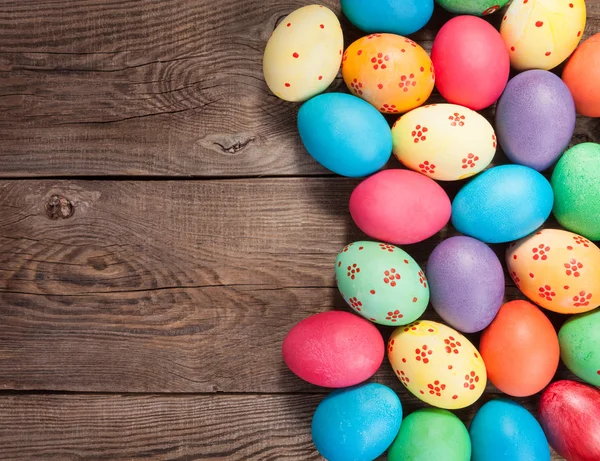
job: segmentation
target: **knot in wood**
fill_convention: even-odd
[[[52,220],[63,219],[67,219],[71,217],[74,213],[74,207],[70,201],[66,198],[58,195],[54,195],[50,197],[45,206],[47,216]]]

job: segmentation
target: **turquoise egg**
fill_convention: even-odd
[[[298,114],[298,129],[300,137],[308,153],[318,162],[326,168],[342,176],[355,177],[367,176],[381,169],[388,161],[392,151],[392,135],[387,121],[377,109],[362,99],[348,94],[336,93],[328,93],[314,97],[302,105]]]
[[[365,318],[382,325],[397,326],[411,323],[422,315],[428,305],[430,292],[424,272],[410,255],[398,247],[384,243],[365,241],[358,241],[348,245],[337,256],[335,266],[337,285],[344,299],[353,310]]]
[[[343,12],[353,25],[364,31],[370,33],[391,33],[404,36],[416,32],[425,26],[432,16],[434,4],[433,0],[405,0],[401,1],[395,0],[341,0],[341,7]]]

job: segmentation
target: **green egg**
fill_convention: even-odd
[[[566,151],[557,163],[551,178],[551,183],[555,198],[553,212],[560,224],[568,230],[579,234],[591,240],[600,240],[600,144],[587,142],[579,144]]]
[[[392,326],[405,325],[419,318],[425,310],[429,301],[429,287],[423,271],[411,256],[400,248],[384,243],[365,241],[359,241],[348,245],[337,255],[335,269],[337,285],[344,299],[352,309],[365,318],[379,324]]]
[[[561,353],[561,358],[565,364],[576,376],[593,385],[600,386],[600,308],[592,311],[574,316],[567,320],[560,330],[558,336]]]
[[[388,461],[469,461],[471,456],[471,443],[468,431],[460,419],[447,410],[431,408],[427,408],[413,412],[403,420],[399,432],[388,453]]]
[[[480,16],[491,14],[498,10],[508,3],[508,0],[436,0],[439,5],[450,12],[458,14],[466,14]]]

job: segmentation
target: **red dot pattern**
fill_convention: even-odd
[[[387,251],[391,253],[393,253],[395,247],[391,245],[382,243],[380,243],[379,246],[383,251]]]
[[[388,104],[386,103],[381,106],[379,110],[381,112],[393,114],[394,113],[399,113],[399,111],[394,104]]]
[[[566,275],[569,276],[573,275],[574,277],[578,277],[582,274],[578,271],[584,267],[582,263],[573,258],[571,258],[568,263],[564,263],[564,267],[566,268]]]
[[[403,314],[401,314],[399,310],[394,310],[396,311],[391,311],[387,313],[386,320],[388,320],[394,323],[398,320],[403,318]]]
[[[497,146],[497,139],[495,134],[492,134],[492,143],[494,150]]]
[[[449,116],[450,123],[452,127],[460,126],[460,127],[464,126],[464,124],[465,116],[455,112],[453,115]]]
[[[433,164],[426,160],[423,163],[419,164],[419,168],[420,168],[422,173],[428,174],[432,174],[435,173],[435,168],[436,168],[435,164]]]
[[[384,55],[380,51],[377,55],[371,58],[371,63],[373,63],[373,69],[376,70],[380,69],[384,70],[388,67],[387,66],[386,62],[389,61],[389,55]]]
[[[427,140],[426,133],[428,132],[428,128],[424,126],[418,125],[417,124],[414,130],[413,130],[411,134],[413,137],[413,142],[416,143],[423,142]]]
[[[360,273],[360,269],[355,262],[354,264],[347,266],[347,276],[354,280],[356,275],[359,273]]]
[[[462,159],[462,169],[474,168],[479,160],[479,157],[474,155],[473,153],[469,153],[466,157]]]
[[[359,79],[356,78],[355,77],[351,83],[351,92],[352,90],[355,94],[362,95],[363,93],[363,89],[362,91],[363,85],[363,83],[357,80]]]
[[[420,322],[418,321],[416,322],[414,322],[406,326],[403,331],[406,332],[410,331],[408,330],[415,331],[416,331],[418,326],[420,325]]]
[[[390,268],[392,269],[386,270],[384,272],[384,278],[383,280],[385,284],[389,284],[392,288],[396,286],[396,280],[400,280],[401,278],[400,274],[398,274],[395,268]]]
[[[433,352],[430,348],[429,350],[427,345],[424,345],[420,347],[422,348],[417,348],[415,351],[416,356],[415,358],[416,360],[425,364],[429,363],[429,358],[433,353]]]
[[[406,387],[410,381],[409,377],[406,374],[403,370],[396,370],[396,372],[399,378],[402,383]]]
[[[592,293],[587,293],[584,291],[580,291],[579,294],[573,297],[574,305],[574,307],[585,307],[589,305],[589,301],[592,297]]]
[[[463,387],[469,390],[474,390],[476,386],[476,383],[478,383],[480,379],[480,378],[476,373],[475,371],[470,371],[470,373],[465,375],[465,381],[463,385]]]
[[[427,385],[427,389],[430,395],[434,395],[438,397],[442,396],[443,392],[446,388],[446,385],[442,383],[438,380],[435,380],[434,382]]]
[[[351,307],[355,309],[360,312],[363,305],[356,297],[352,297],[354,298],[350,298],[349,300]]]
[[[411,73],[407,75],[405,74],[401,75],[400,80],[398,84],[399,88],[401,88],[403,92],[408,92],[411,87],[413,87],[417,86],[417,82],[416,82],[414,73]]]
[[[544,261],[548,259],[548,254],[546,253],[549,253],[551,249],[550,247],[542,243],[532,249],[533,257],[532,255],[533,260],[540,260]]]
[[[389,341],[388,346],[388,351],[391,352],[393,351],[393,347],[395,342],[396,341],[392,339],[392,340]]]
[[[463,346],[462,345],[460,341],[456,340],[453,336],[449,336],[449,337],[444,339],[445,349],[445,351],[449,354],[458,354],[459,352],[459,348]]]
[[[582,245],[587,248],[588,246],[589,248],[590,241],[578,235],[572,237],[575,240],[578,245]]]
[[[490,7],[484,11],[483,10],[482,15],[488,15],[493,13],[497,11],[500,7],[500,5],[495,5],[491,7]]]
[[[550,285],[545,285],[537,290],[540,292],[538,293],[541,298],[545,298],[548,301],[552,301],[556,294],[552,289]]]
[[[419,283],[423,285],[424,288],[427,288],[427,281],[425,275],[421,269],[418,273],[419,279]]]

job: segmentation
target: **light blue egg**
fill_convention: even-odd
[[[312,157],[325,167],[338,174],[350,177],[362,177],[376,172],[386,164],[392,152],[392,137],[390,127],[381,113],[370,104],[359,98],[348,94],[336,93],[328,93],[314,97],[302,105],[298,114],[298,130],[303,144]]]
[[[434,4],[434,0],[341,0],[342,11],[353,24],[360,29],[367,32],[387,32],[402,35],[412,34],[425,26],[432,16]]]
[[[394,440],[399,430],[402,419],[402,407],[399,399],[395,392],[386,386],[376,383],[370,383],[332,392],[320,403],[314,414],[312,422],[312,436],[314,444],[323,457],[329,461],[372,461],[385,452]]]
[[[452,204],[452,224],[459,232],[488,243],[503,243],[519,239],[531,233],[544,223],[551,213],[554,197],[551,185],[546,178],[533,169],[519,165],[503,165],[489,169],[476,177],[459,191]]]
[[[548,442],[540,425],[534,417],[525,408],[514,402],[506,400],[492,400],[481,407],[471,423],[470,432],[472,447],[472,454],[471,461],[551,461],[550,452]]]

